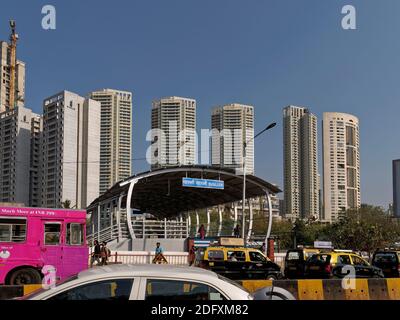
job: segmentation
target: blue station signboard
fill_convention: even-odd
[[[201,179],[195,178],[182,178],[182,186],[185,187],[203,188],[210,189],[216,189],[223,190],[224,188],[224,181],[220,180]]]

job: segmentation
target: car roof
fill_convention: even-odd
[[[376,250],[374,253],[374,254],[379,253],[400,253],[400,250],[392,249],[379,249],[381,250]]]
[[[211,247],[207,247],[207,249],[214,249],[219,250],[223,249],[230,250],[243,250],[256,251],[260,251],[259,249],[255,248],[247,247],[229,246],[213,246]]]
[[[196,267],[156,264],[114,264],[116,265],[111,265],[95,267],[81,272],[77,275],[79,279],[103,276],[145,276],[170,277],[175,276],[187,278],[200,278],[204,276],[215,277],[215,278],[219,277],[214,272],[204,269]]]

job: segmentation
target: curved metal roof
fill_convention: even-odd
[[[176,216],[180,213],[214,206],[220,204],[235,202],[242,200],[243,184],[243,176],[237,175],[233,169],[223,168],[212,166],[181,166],[177,167],[171,167],[153,170],[135,175],[116,184],[105,193],[92,202],[88,208],[96,207],[100,203],[105,201],[122,193],[126,194],[130,184],[133,180],[137,181],[134,186],[131,204],[131,207],[153,215],[159,218],[170,217]],[[270,193],[278,193],[282,191],[276,186],[264,180],[252,175],[246,175],[246,198],[252,198],[264,195],[267,189]],[[224,181],[224,190],[206,189],[198,188],[182,187],[182,177],[211,179]]]

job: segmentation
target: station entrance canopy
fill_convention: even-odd
[[[235,170],[231,169],[207,166],[179,166],[159,169],[142,173],[135,175],[116,184],[106,192],[91,203],[88,210],[97,208],[100,204],[104,204],[112,199],[119,198],[119,204],[120,208],[137,209],[144,213],[149,213],[159,219],[168,218],[173,218],[184,212],[211,207],[222,204],[235,202],[242,200],[243,190],[243,176],[236,174]],[[260,178],[250,175],[246,175],[246,198],[253,198],[263,196],[270,193],[276,194],[282,191],[278,187]],[[183,178],[192,178],[216,180],[220,180],[224,181],[224,189],[214,189],[183,187],[182,182]]]

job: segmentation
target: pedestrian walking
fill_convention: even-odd
[[[267,252],[266,251],[266,245],[264,241],[262,244],[262,245],[259,250],[263,253]]]
[[[196,255],[196,248],[193,246],[192,246],[189,251],[189,265],[192,266],[194,264]]]
[[[111,252],[109,248],[107,247],[107,243],[104,241],[102,244],[100,252],[101,252],[101,265],[107,265],[108,258],[111,256]]]
[[[234,229],[234,237],[239,238],[240,236],[240,227],[238,223]]]
[[[204,225],[202,224],[199,229],[198,232],[201,240],[202,238],[202,241],[205,237],[205,233],[206,233]]]
[[[91,256],[91,261],[90,266],[93,267],[94,262],[97,262],[97,265],[101,264],[101,247],[98,241],[96,240],[94,240],[94,250]]]

